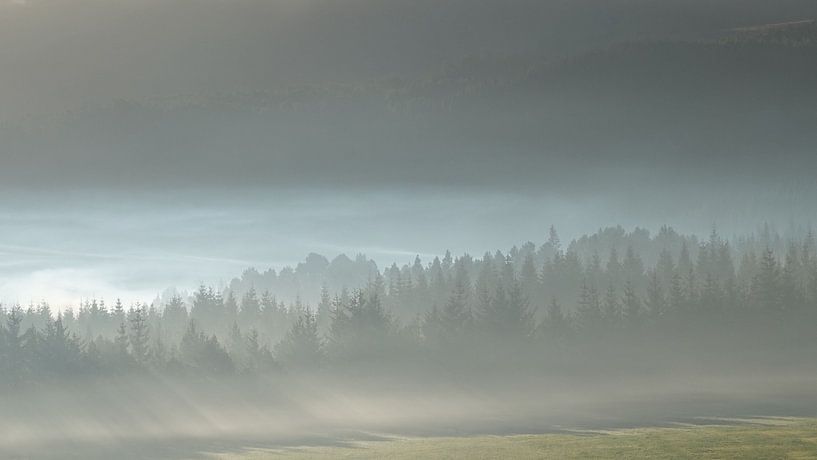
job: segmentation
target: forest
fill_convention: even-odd
[[[466,254],[454,258],[450,252],[425,264],[418,256],[412,264],[392,265],[381,271],[362,255],[357,262],[372,270],[359,285],[329,286],[326,259],[311,254],[312,268],[284,269],[289,283],[313,281],[317,303],[279,300],[275,291],[260,288],[280,282],[275,272],[248,271],[222,291],[203,285],[189,297],[177,294],[164,301],[127,305],[88,299],[76,308],[55,309],[47,303],[3,306],[0,312],[0,378],[4,385],[23,385],[60,378],[141,373],[178,376],[261,375],[292,372],[418,369],[470,373],[492,369],[562,375],[580,372],[647,372],[661,368],[762,366],[799,367],[813,365],[817,342],[817,247],[811,230],[784,238],[767,226],[751,236],[725,239],[714,230],[708,238],[680,234],[665,225],[654,236],[644,229],[605,228],[563,246],[553,226],[544,244],[529,243],[476,258]]]
[[[817,230],[817,154],[817,2],[811,0],[134,0],[0,0],[0,271],[0,459],[24,459],[503,458],[817,458]]]

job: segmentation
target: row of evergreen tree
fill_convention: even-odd
[[[332,366],[338,363],[392,361],[401,356],[439,356],[467,350],[485,357],[501,350],[552,353],[574,350],[590,344],[596,347],[620,346],[622,339],[651,336],[688,338],[706,330],[719,337],[730,336],[726,331],[789,337],[799,344],[817,345],[813,324],[817,314],[817,257],[810,232],[799,240],[788,240],[783,255],[770,248],[739,252],[715,233],[691,251],[686,238],[669,239],[667,229],[657,236],[668,242],[649,268],[633,246],[625,247],[622,257],[614,246],[603,261],[596,251],[583,262],[573,250],[562,251],[555,229],[544,246],[553,253],[537,270],[533,248],[528,245],[507,255],[487,253],[482,259],[447,254],[424,267],[420,261],[400,269],[396,265],[372,277],[365,287],[350,291],[343,288],[333,296],[325,286],[315,309],[296,301],[288,306],[266,291],[259,296],[253,287],[239,295],[231,289],[223,293],[203,286],[188,300],[176,295],[163,305],[136,304],[127,308],[118,300],[110,309],[102,301],[86,301],[76,312],[70,308],[54,314],[48,304],[0,307],[0,378],[15,382],[50,376],[107,372],[150,368],[168,372],[251,373],[298,367]]]

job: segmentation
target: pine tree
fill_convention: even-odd
[[[686,274],[684,281],[684,295],[686,306],[691,309],[693,306],[699,302],[698,295],[698,286],[696,274],[694,268],[690,268]]]
[[[454,282],[453,289],[447,302],[441,313],[441,325],[454,340],[462,337],[470,326],[472,315],[468,304],[470,284],[467,277],[467,273],[462,262],[458,261],[456,265],[456,272]]]
[[[514,283],[511,288],[509,293],[506,316],[506,334],[511,338],[518,340],[523,340],[529,338],[533,332],[534,328],[533,315],[528,298],[523,291],[519,283]]]
[[[111,324],[110,330],[115,333],[118,325],[126,321],[126,314],[124,306],[121,299],[117,298],[113,308],[111,312],[110,320]]]
[[[623,264],[624,276],[635,284],[635,280],[641,280],[644,274],[644,265],[642,260],[636,253],[631,245],[627,247]]]
[[[621,308],[614,285],[610,283],[607,288],[604,301],[603,316],[605,321],[609,326],[616,327],[619,325],[622,313]]]
[[[120,298],[117,298],[115,304],[113,311],[113,315],[115,318],[124,320],[125,312],[124,306]]]
[[[641,302],[635,291],[635,289],[632,282],[628,280],[625,284],[624,289],[623,304],[624,314],[624,318],[627,323],[631,325],[638,324],[640,320],[642,307]]]
[[[172,296],[170,301],[166,304],[162,316],[164,327],[164,332],[174,339],[174,341],[178,340],[184,332],[189,320],[187,309],[181,296],[177,294]],[[124,314],[123,319],[120,323],[124,322]]]
[[[348,304],[341,296],[336,295],[332,302],[332,307],[330,311],[330,325],[329,332],[327,336],[328,345],[333,351],[341,347],[346,336],[349,332],[350,327],[350,316],[348,310]]]
[[[548,248],[552,251],[554,255],[558,254],[562,251],[560,239],[556,230],[552,224],[549,229],[549,235],[548,240],[546,244]]]
[[[545,317],[539,327],[540,334],[547,343],[560,348],[564,346],[565,342],[569,335],[569,324],[562,310],[562,308],[555,297],[553,297],[547,307]]]
[[[226,342],[227,350],[235,364],[241,369],[245,368],[247,359],[245,351],[246,347],[245,340],[240,328],[236,322],[233,322]]]
[[[255,372],[270,370],[276,367],[276,363],[272,354],[266,345],[261,345],[259,341],[259,332],[254,328],[248,332],[246,339],[246,355],[249,361],[247,365],[247,370]]]
[[[504,256],[506,257],[497,258],[496,260],[501,260],[502,262],[500,266],[501,270],[500,280],[504,287],[508,290],[510,290],[516,281],[516,277],[515,272],[512,261],[511,256]]]
[[[722,308],[723,302],[723,297],[721,288],[714,274],[711,273],[706,276],[699,301],[703,313],[709,313]]]
[[[781,297],[780,295],[781,308],[791,310],[796,310],[800,308],[803,303],[803,299],[804,295],[801,282],[801,264],[798,249],[794,244],[790,244],[786,256],[785,261],[780,274],[780,283]]]
[[[817,263],[812,263],[810,268],[809,285],[809,293],[810,307],[812,311],[817,311]]]
[[[230,323],[235,323],[239,318],[239,308],[238,303],[236,299],[235,294],[232,289],[227,292],[227,296],[224,300],[224,306],[226,318]]]
[[[613,247],[610,252],[606,266],[606,274],[608,282],[614,285],[619,285],[624,275],[623,271],[624,271],[623,267],[619,259],[618,253],[615,247]]]
[[[180,356],[182,360],[187,366],[204,372],[218,374],[228,373],[234,371],[235,367],[228,353],[221,345],[215,335],[208,337],[197,326],[196,319],[191,319],[186,331],[182,338],[179,347]]]
[[[78,339],[69,335],[64,326],[61,313],[59,313],[55,321],[48,317],[46,330],[43,339],[40,359],[44,360],[43,364],[49,371],[64,374],[80,370],[82,355],[82,351]]]
[[[254,287],[250,287],[250,289],[246,292],[242,298],[239,316],[241,325],[246,328],[252,327],[252,325],[257,324],[261,311],[261,306]]]
[[[389,281],[389,292],[388,294],[391,301],[396,305],[402,300],[403,294],[402,290],[403,286],[402,274],[396,263],[393,263],[391,267],[388,270],[387,276]]]
[[[601,317],[600,305],[598,293],[595,287],[588,285],[586,280],[582,283],[579,299],[578,311],[577,311],[579,327],[586,334],[595,334],[599,329]]]
[[[440,348],[449,343],[450,339],[442,325],[442,316],[439,309],[435,303],[424,315],[421,328],[423,337],[426,343],[433,348]]]
[[[508,291],[501,285],[497,287],[495,295],[487,305],[480,313],[480,319],[485,332],[507,340],[527,339],[533,331],[533,319],[528,300],[523,293],[521,287],[518,283],[514,283]]]
[[[190,318],[194,319],[204,325],[210,325],[214,310],[214,304],[213,291],[205,286],[202,284],[194,295],[192,307],[190,313]]]
[[[671,286],[673,277],[676,272],[674,262],[671,253],[666,249],[661,251],[655,267],[655,271],[658,276],[661,286],[667,288]]]
[[[441,260],[437,257],[435,257],[429,270],[430,284],[431,296],[432,294],[431,303],[442,303],[446,298],[447,289],[444,275]]]
[[[650,273],[647,289],[647,295],[646,302],[647,312],[650,318],[655,321],[661,317],[664,313],[666,300],[665,300],[663,288],[657,270],[652,270]]]
[[[16,380],[22,378],[24,374],[25,359],[23,346],[24,344],[21,335],[21,329],[23,318],[23,313],[20,305],[14,305],[7,314],[4,334],[5,362],[5,368],[0,377],[6,376],[11,380]],[[4,364],[1,360],[0,364]]]
[[[558,302],[556,298],[552,298],[550,303],[548,306],[546,320],[547,322],[556,327],[561,328],[566,326],[566,322],[561,306]]]
[[[533,254],[528,253],[525,257],[520,273],[520,281],[522,285],[523,292],[528,299],[534,299],[538,297],[540,289],[539,282],[539,274],[538,274],[534,263]]]
[[[278,360],[287,366],[294,367],[311,367],[320,365],[323,360],[323,345],[319,334],[316,316],[307,308],[299,317],[286,336],[283,341],[276,346],[276,353]]]
[[[316,315],[319,328],[323,333],[328,330],[331,318],[331,298],[327,284],[323,283],[321,287],[320,295]],[[378,279],[382,280],[378,273]]]
[[[599,286],[604,284],[606,280],[605,272],[603,266],[601,257],[598,252],[594,250],[593,253],[589,259],[585,264],[586,266],[584,276],[588,283],[593,286]],[[560,268],[563,272],[566,269],[566,265]],[[607,284],[614,284],[609,279]],[[561,277],[565,277],[568,274],[563,273]]]
[[[341,300],[338,308],[333,314],[333,320],[330,326],[329,345],[328,351],[335,356],[344,359],[354,358],[358,359],[379,357],[388,345],[393,331],[391,317],[384,309],[377,293],[368,293],[363,290],[356,290],[347,303]]]
[[[681,316],[685,314],[686,300],[684,292],[682,279],[679,273],[675,273],[672,278],[669,299],[670,309],[674,315]]]
[[[444,276],[448,276],[453,266],[453,258],[450,250],[446,250],[446,252],[442,261],[441,266]]]
[[[262,348],[259,339],[259,334],[256,328],[252,328],[247,335],[246,344],[246,350],[249,356],[254,357],[254,358],[260,355],[262,351]]]
[[[486,313],[490,312],[492,300],[490,284],[492,276],[492,270],[489,262],[483,264],[475,286],[475,310],[480,318],[484,317]]]
[[[752,290],[752,294],[758,306],[767,311],[777,311],[781,309],[780,276],[780,272],[777,260],[772,250],[767,248],[761,259],[758,272],[753,282]]]
[[[147,360],[149,351],[149,327],[146,320],[146,314],[144,306],[137,305],[136,308],[130,310],[128,317],[129,326],[128,341],[130,346],[131,354],[136,362],[143,365]]]
[[[119,354],[120,359],[125,360],[129,355],[128,349],[129,347],[129,341],[128,332],[124,321],[122,321],[119,326],[117,330],[117,334],[115,340],[116,347]]]
[[[682,242],[680,253],[677,264],[676,271],[683,276],[690,272],[694,268],[691,259],[686,239],[685,238]]]

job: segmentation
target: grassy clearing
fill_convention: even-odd
[[[307,447],[299,449],[251,451],[238,454],[218,455],[213,458],[234,460],[325,459],[512,459],[539,459],[543,458],[564,459],[615,459],[638,458],[664,459],[703,458],[719,459],[736,458],[767,459],[817,459],[817,419],[774,419],[734,420],[735,425],[682,425],[670,428],[646,428],[604,432],[508,436],[488,436],[453,438],[395,439],[390,441],[357,443],[349,447]]]

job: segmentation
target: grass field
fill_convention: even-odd
[[[297,459],[427,459],[538,459],[542,458],[565,459],[577,458],[606,459],[644,458],[657,459],[707,458],[716,459],[740,458],[755,459],[817,459],[817,419],[766,418],[747,420],[720,421],[718,425],[680,425],[663,428],[644,428],[610,431],[570,432],[557,434],[410,439],[400,438],[383,441],[351,443],[342,447],[310,447],[282,450],[256,450],[238,454],[214,455],[213,458],[236,460]]]

